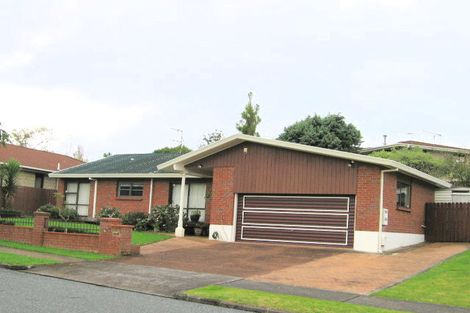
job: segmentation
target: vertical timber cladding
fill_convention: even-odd
[[[267,195],[239,194],[238,198],[237,223],[237,232],[236,241],[255,241],[320,245],[344,247],[353,247],[355,196],[275,195]]]

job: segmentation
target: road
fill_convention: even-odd
[[[0,269],[0,312],[17,313],[31,312],[40,313],[88,313],[92,312],[97,313],[122,313],[137,312],[141,313],[150,312],[181,313],[185,312],[198,313],[228,313],[245,312],[235,310],[159,297],[81,283],[20,272]]]

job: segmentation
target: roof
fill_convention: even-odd
[[[10,144],[3,146],[0,145],[0,162],[5,162],[11,159],[15,159],[20,163],[22,168],[47,172],[57,171],[59,169],[64,169],[83,164],[84,162],[66,155],[19,146]]]
[[[400,163],[392,160],[374,157],[353,153],[334,150],[316,147],[295,143],[288,142],[245,135],[241,134],[237,134],[226,138],[195,151],[183,155],[158,165],[158,170],[167,170],[172,169],[178,171],[185,171],[184,166],[191,163],[219,152],[244,142],[250,142],[277,147],[297,151],[319,155],[344,159],[381,166],[390,169],[396,169],[400,172],[427,182],[441,188],[450,188],[451,184],[445,181],[415,169]]]
[[[361,150],[361,153],[367,153],[376,151],[387,150],[397,148],[402,148],[417,147],[426,150],[438,151],[451,153],[466,154],[470,154],[470,149],[458,147],[449,146],[445,145],[434,144],[420,141],[409,140],[407,141],[401,141],[397,143],[388,145],[378,146],[380,147],[365,148]]]
[[[86,163],[76,167],[71,168],[50,174],[49,177],[74,178],[120,178],[171,177],[182,177],[179,173],[157,170],[156,165],[167,161],[180,155],[179,153],[155,152],[156,153],[136,154],[122,154],[114,155],[95,161]]]

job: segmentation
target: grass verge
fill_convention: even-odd
[[[166,234],[157,233],[153,232],[143,232],[133,231],[132,236],[132,244],[141,246],[169,239],[173,237],[173,236]]]
[[[10,253],[6,253],[0,252],[0,264],[4,265],[13,266],[29,266],[38,265],[55,264],[60,263],[60,262],[53,260],[48,259],[31,257],[27,256],[19,255]]]
[[[403,312],[401,311],[395,311],[340,302],[330,301],[298,296],[294,296],[267,292],[242,289],[215,285],[211,285],[206,287],[190,290],[184,293],[187,295],[207,299],[220,301],[260,308],[297,313],[380,313]]]
[[[397,285],[378,292],[373,295],[377,296],[408,301],[426,302],[436,304],[440,304],[470,308],[470,250],[465,252],[454,257],[431,269]]]
[[[72,250],[59,248],[46,247],[14,242],[10,241],[0,240],[0,246],[28,251],[38,252],[51,254],[56,255],[76,258],[91,261],[110,259],[114,257],[113,256],[102,254],[90,252],[76,250]]]

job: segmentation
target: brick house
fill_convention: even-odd
[[[0,146],[0,164],[12,159],[20,163],[21,169],[16,179],[17,189],[15,198],[13,204],[13,208],[22,211],[31,211],[36,210],[39,206],[50,202],[57,187],[57,179],[47,176],[51,173],[61,169],[65,169],[85,163],[81,161],[66,155],[9,144],[4,146]]]
[[[180,156],[165,154],[119,155],[51,174],[51,177],[61,178],[58,189],[65,193],[66,205],[77,208],[82,215],[95,216],[98,210],[105,206],[117,206],[123,211],[146,211],[158,204],[182,204],[181,210],[202,210],[205,221],[210,224],[209,237],[216,240],[319,245],[352,248],[359,251],[380,252],[423,242],[424,207],[426,202],[433,202],[435,189],[451,187],[446,182],[394,161],[281,141],[243,135],[235,135],[203,148]],[[81,183],[87,185],[81,198],[88,204],[80,210]],[[181,222],[176,231],[176,236],[184,236]]]

